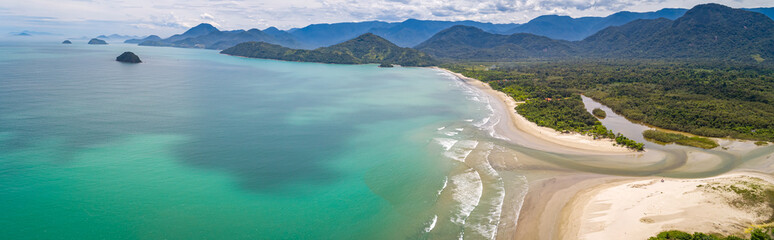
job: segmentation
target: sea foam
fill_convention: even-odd
[[[470,153],[476,148],[479,142],[474,140],[461,140],[457,142],[452,148],[447,150],[444,155],[450,158],[461,162],[465,162],[465,160]]]
[[[439,216],[435,215],[434,216],[429,223],[429,226],[425,228],[425,232],[429,232],[433,230],[435,227]]]
[[[459,205],[460,210],[452,216],[451,221],[461,226],[465,223],[466,219],[479,203],[481,197],[483,193],[483,187],[480,176],[475,170],[471,169],[463,173],[451,177],[451,182],[454,184],[455,188],[452,193],[452,197]]]
[[[445,151],[449,151],[458,141],[458,140],[446,138],[434,138],[435,141],[444,148]]]

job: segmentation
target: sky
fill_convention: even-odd
[[[318,23],[350,22],[378,20],[392,22],[405,20],[411,18],[426,20],[469,20],[498,23],[524,23],[540,15],[555,14],[575,17],[592,16],[605,16],[620,11],[646,12],[667,8],[690,8],[699,4],[713,2],[737,8],[774,7],[774,0],[719,0],[713,1],[691,0],[481,0],[270,0],[0,0],[0,36],[29,30],[34,35],[45,35],[69,37],[92,37],[102,34],[146,35],[155,34],[164,37],[181,32],[200,23],[209,23],[223,30],[246,29],[254,28],[263,29],[272,26],[282,29],[288,29]]]

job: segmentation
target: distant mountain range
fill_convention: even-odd
[[[291,47],[298,47],[299,45],[294,38],[291,37],[285,32],[274,29],[269,29],[265,32],[257,29],[225,31],[221,31],[209,24],[203,23],[181,34],[177,34],[165,39],[133,39],[129,42],[138,42],[142,46],[165,46],[191,48],[224,49],[245,42],[263,42]]]
[[[618,26],[640,19],[653,19],[664,18],[673,20],[683,15],[688,9],[670,9],[666,8],[655,12],[648,12],[640,13],[624,11],[613,14],[606,17],[590,17],[572,18],[568,16],[546,15],[538,17],[524,24],[519,25],[505,32],[499,32],[504,34],[523,33],[529,33],[544,36],[555,39],[574,41],[581,40],[605,28],[612,26]]]
[[[538,58],[554,58],[575,56],[580,52],[576,46],[567,40],[557,40],[542,36],[525,33],[518,33],[510,35],[493,34],[474,27],[466,26],[454,26],[435,35],[428,40],[417,46],[416,49],[427,53],[434,57],[444,59],[483,61],[505,61],[515,59]]]
[[[273,59],[291,61],[346,64],[366,64],[371,63],[398,64],[404,66],[432,66],[437,62],[426,54],[411,48],[402,48],[392,43],[385,39],[370,33],[366,33],[353,39],[328,47],[324,47],[313,50],[297,49],[292,49],[276,45],[263,42],[250,42],[242,43],[224,50],[220,53],[231,55],[255,58]]]
[[[774,8],[734,9],[732,15],[728,8],[714,3],[696,6],[709,12],[697,13],[698,9],[665,9],[646,13],[620,12],[604,17],[588,17],[576,18],[552,15],[541,16],[523,24],[496,24],[471,21],[430,21],[410,19],[405,21],[392,23],[376,21],[351,23],[315,24],[300,28],[283,31],[276,28],[222,31],[209,24],[203,23],[181,34],[177,34],[165,39],[152,36],[142,39],[129,39],[126,43],[138,43],[144,46],[162,46],[216,49],[222,50],[246,42],[264,42],[271,46],[277,45],[290,49],[314,49],[339,43],[361,36],[366,33],[372,33],[399,47],[414,47],[437,58],[451,59],[483,60],[487,61],[533,58],[582,57],[689,57],[693,56],[712,57],[721,53],[733,54],[737,59],[748,58],[746,54],[768,56],[765,38],[768,30],[761,30],[774,13]],[[761,31],[737,31],[739,24]],[[705,38],[714,40],[717,35],[719,42],[699,41]],[[731,42],[745,46],[729,46]],[[693,48],[688,53],[685,47]]]
[[[731,8],[716,4],[705,4],[696,6],[677,19],[671,20],[665,18],[653,19],[639,19],[623,25],[608,27],[581,41],[557,40],[531,34],[520,33],[509,35],[492,34],[473,27],[458,26],[442,31],[415,48],[438,58],[455,60],[500,61],[535,58],[629,58],[712,59],[726,59],[744,61],[761,61],[774,59],[774,20],[760,13]]]
[[[150,35],[150,36],[143,38],[139,39],[137,38],[125,40],[124,43],[129,43],[138,44],[147,41],[160,41],[163,39],[156,35]]]
[[[382,37],[402,47],[412,47],[418,44],[444,29],[457,25],[462,25],[473,26],[493,32],[503,32],[519,25],[517,24],[500,24],[484,23],[472,21],[438,21],[409,19],[402,22],[391,23],[378,21],[351,23],[319,24],[315,24],[302,28],[292,29],[287,32],[303,43],[305,48],[313,48],[335,44],[355,37],[367,33],[372,33]]]
[[[130,43],[139,43],[146,46],[166,46],[215,49],[224,49],[242,42],[253,41],[260,41],[292,48],[312,49],[336,44],[356,37],[366,33],[372,33],[384,38],[402,47],[413,47],[444,30],[457,25],[476,27],[486,32],[500,34],[528,33],[548,37],[553,39],[575,41],[581,40],[605,28],[612,26],[619,26],[640,19],[654,19],[663,18],[674,20],[686,13],[687,9],[663,9],[658,11],[639,13],[625,11],[616,13],[605,17],[590,17],[572,18],[567,16],[547,15],[541,16],[523,24],[496,24],[471,21],[438,21],[409,19],[405,21],[392,23],[379,21],[336,23],[332,24],[314,24],[301,28],[297,28],[283,31],[273,27],[262,30],[254,29],[246,30],[221,31],[209,24],[201,24],[183,33],[172,36],[166,39],[148,39],[144,41],[137,39],[131,39]],[[774,8],[756,8],[747,10],[762,13],[774,18]]]
[[[140,38],[139,36],[125,35],[113,34],[109,34],[111,35],[100,35],[95,38],[101,39],[112,40],[123,40]]]
[[[35,36],[48,36],[57,35],[52,33],[47,32],[43,32],[24,30],[24,31],[18,32],[10,32],[9,35],[14,36],[20,36],[24,37]]]

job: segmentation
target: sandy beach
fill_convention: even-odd
[[[774,183],[774,179],[768,175],[750,172],[726,174],[712,178],[694,179],[666,179],[652,178],[640,180],[631,180],[602,184],[585,190],[575,196],[565,207],[563,214],[563,228],[559,233],[559,239],[646,239],[666,230],[678,230],[691,233],[695,232],[716,233],[726,235],[739,235],[752,224],[758,224],[772,216],[772,211],[765,203],[750,206],[738,203],[744,201],[740,195],[726,187],[731,186],[743,188],[753,185],[772,187]]]
[[[502,108],[502,112],[509,112],[508,117],[511,126],[519,131],[514,131],[507,129],[498,132],[503,134],[512,141],[519,139],[521,144],[538,149],[544,150],[556,150],[555,145],[561,146],[572,152],[577,152],[599,154],[609,154],[634,153],[634,151],[621,146],[616,145],[612,139],[593,139],[593,137],[576,133],[562,133],[550,128],[538,126],[537,124],[529,121],[525,118],[517,113],[515,109],[518,103],[511,97],[502,92],[492,89],[488,84],[476,79],[466,77],[461,74],[452,72],[445,69],[437,68],[454,75],[465,82],[497,100],[492,104],[493,108]],[[531,138],[525,138],[521,133],[529,134]],[[546,149],[545,146],[551,146],[552,148]]]

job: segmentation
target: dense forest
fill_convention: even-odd
[[[440,32],[421,44],[415,48],[437,58],[452,61],[517,61],[531,59],[602,59],[606,58],[629,59],[667,59],[702,60],[719,59],[731,61],[766,64],[771,65],[774,58],[774,20],[761,13],[732,8],[717,4],[703,4],[696,6],[677,19],[671,20],[663,18],[653,19],[639,19],[620,26],[613,26],[603,29],[581,41],[571,41],[552,39],[546,37],[523,33],[508,35],[494,34],[469,26],[456,26]]]
[[[548,62],[525,62],[474,64],[449,64],[444,67],[467,76],[489,82],[491,86],[508,94],[518,100],[533,104],[543,101],[550,105],[566,104],[562,100],[577,94],[584,94],[608,106],[618,113],[632,120],[644,122],[662,128],[683,131],[697,135],[713,137],[730,137],[753,140],[774,141],[774,68],[736,63],[639,60],[613,60],[579,61],[567,60]],[[567,120],[566,125],[575,126],[575,120]],[[548,101],[549,97],[561,101]]]
[[[607,118],[606,117],[606,112],[603,110],[599,108],[595,108],[592,110],[592,114],[597,117],[601,119]]]
[[[719,146],[718,143],[711,139],[700,137],[691,137],[681,134],[673,133],[669,133],[657,130],[647,130],[642,133],[645,138],[654,142],[662,144],[675,143],[681,145],[697,147],[707,149],[711,149]]]
[[[277,45],[260,42],[245,42],[224,50],[220,53],[238,56],[292,61],[347,64],[367,64],[371,63],[390,64],[396,64],[404,66],[431,66],[436,64],[435,60],[426,54],[410,48],[402,48],[378,36],[369,33],[345,42],[328,47],[319,48],[314,50],[294,49],[284,47]]]

